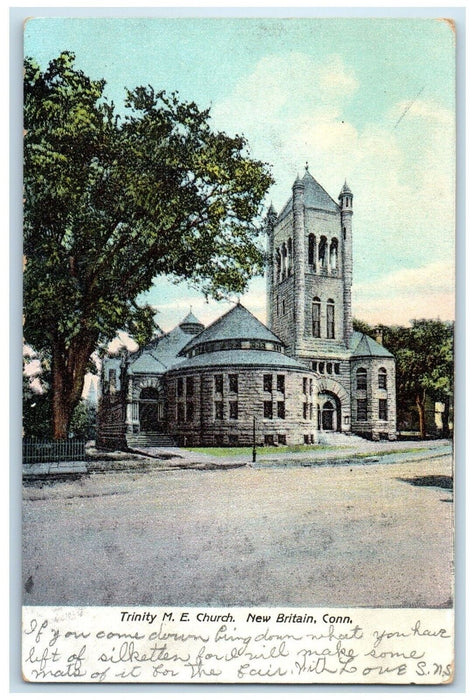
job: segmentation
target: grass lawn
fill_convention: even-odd
[[[314,445],[270,446],[256,446],[256,455],[270,455],[282,453],[298,453],[313,452],[321,450],[332,451],[336,452],[348,449],[347,447],[312,444]],[[216,456],[228,457],[244,455],[252,455],[252,446],[228,447],[214,447],[194,447],[182,448],[187,451],[194,452]],[[396,444],[393,449],[389,449],[377,452],[378,455],[387,455],[402,451],[409,453],[419,452],[428,449],[425,447],[404,448]],[[362,458],[372,456],[376,453],[372,452],[359,452],[355,448],[355,455]]]
[[[314,444],[315,445],[271,446],[256,446],[256,453],[259,455],[270,455],[283,452],[288,453],[295,453],[320,450],[325,449],[339,449],[336,447],[331,447]],[[195,452],[217,456],[228,456],[252,454],[252,446],[241,446],[239,447],[194,447],[184,448],[188,451]]]

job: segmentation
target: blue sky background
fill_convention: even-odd
[[[449,23],[434,19],[235,19],[47,18],[30,20],[25,26],[25,53],[35,58],[43,68],[64,49],[75,51],[78,67],[94,78],[106,78],[106,94],[121,109],[125,89],[149,83],[158,89],[177,90],[185,101],[194,100],[202,107],[210,106],[214,125],[230,133],[245,133],[254,156],[272,164],[275,181],[267,200],[279,210],[291,194],[291,185],[308,160],[310,171],[335,200],[346,177],[354,193],[354,316],[372,323],[407,323],[413,318],[429,317],[454,318],[455,205],[455,38]],[[158,321],[168,331],[193,307],[194,313],[206,324],[228,309],[229,303],[209,303],[185,285],[174,285],[160,279],[146,298],[159,309]],[[253,281],[242,302],[265,322],[265,283],[263,279]]]

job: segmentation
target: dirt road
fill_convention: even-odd
[[[450,457],[437,457],[413,462],[312,468],[299,466],[263,466],[207,471],[194,470],[147,473],[100,473],[69,482],[24,486],[24,541],[23,566],[24,604],[35,605],[261,605],[438,607],[450,605],[452,554],[452,492],[448,488],[452,466]]]

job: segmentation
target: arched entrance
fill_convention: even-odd
[[[139,398],[139,414],[140,432],[154,432],[159,431],[160,407],[163,413],[163,406],[160,400],[160,395],[158,390],[153,387],[146,387],[141,390]]]
[[[331,392],[321,392],[318,397],[317,418],[319,431],[328,431],[337,432],[341,431],[341,404],[339,398]]]

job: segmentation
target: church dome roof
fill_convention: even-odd
[[[197,346],[219,341],[242,340],[257,340],[271,343],[280,347],[284,345],[282,341],[242,305],[239,303],[196,336],[181,350],[180,354],[184,355]]]

